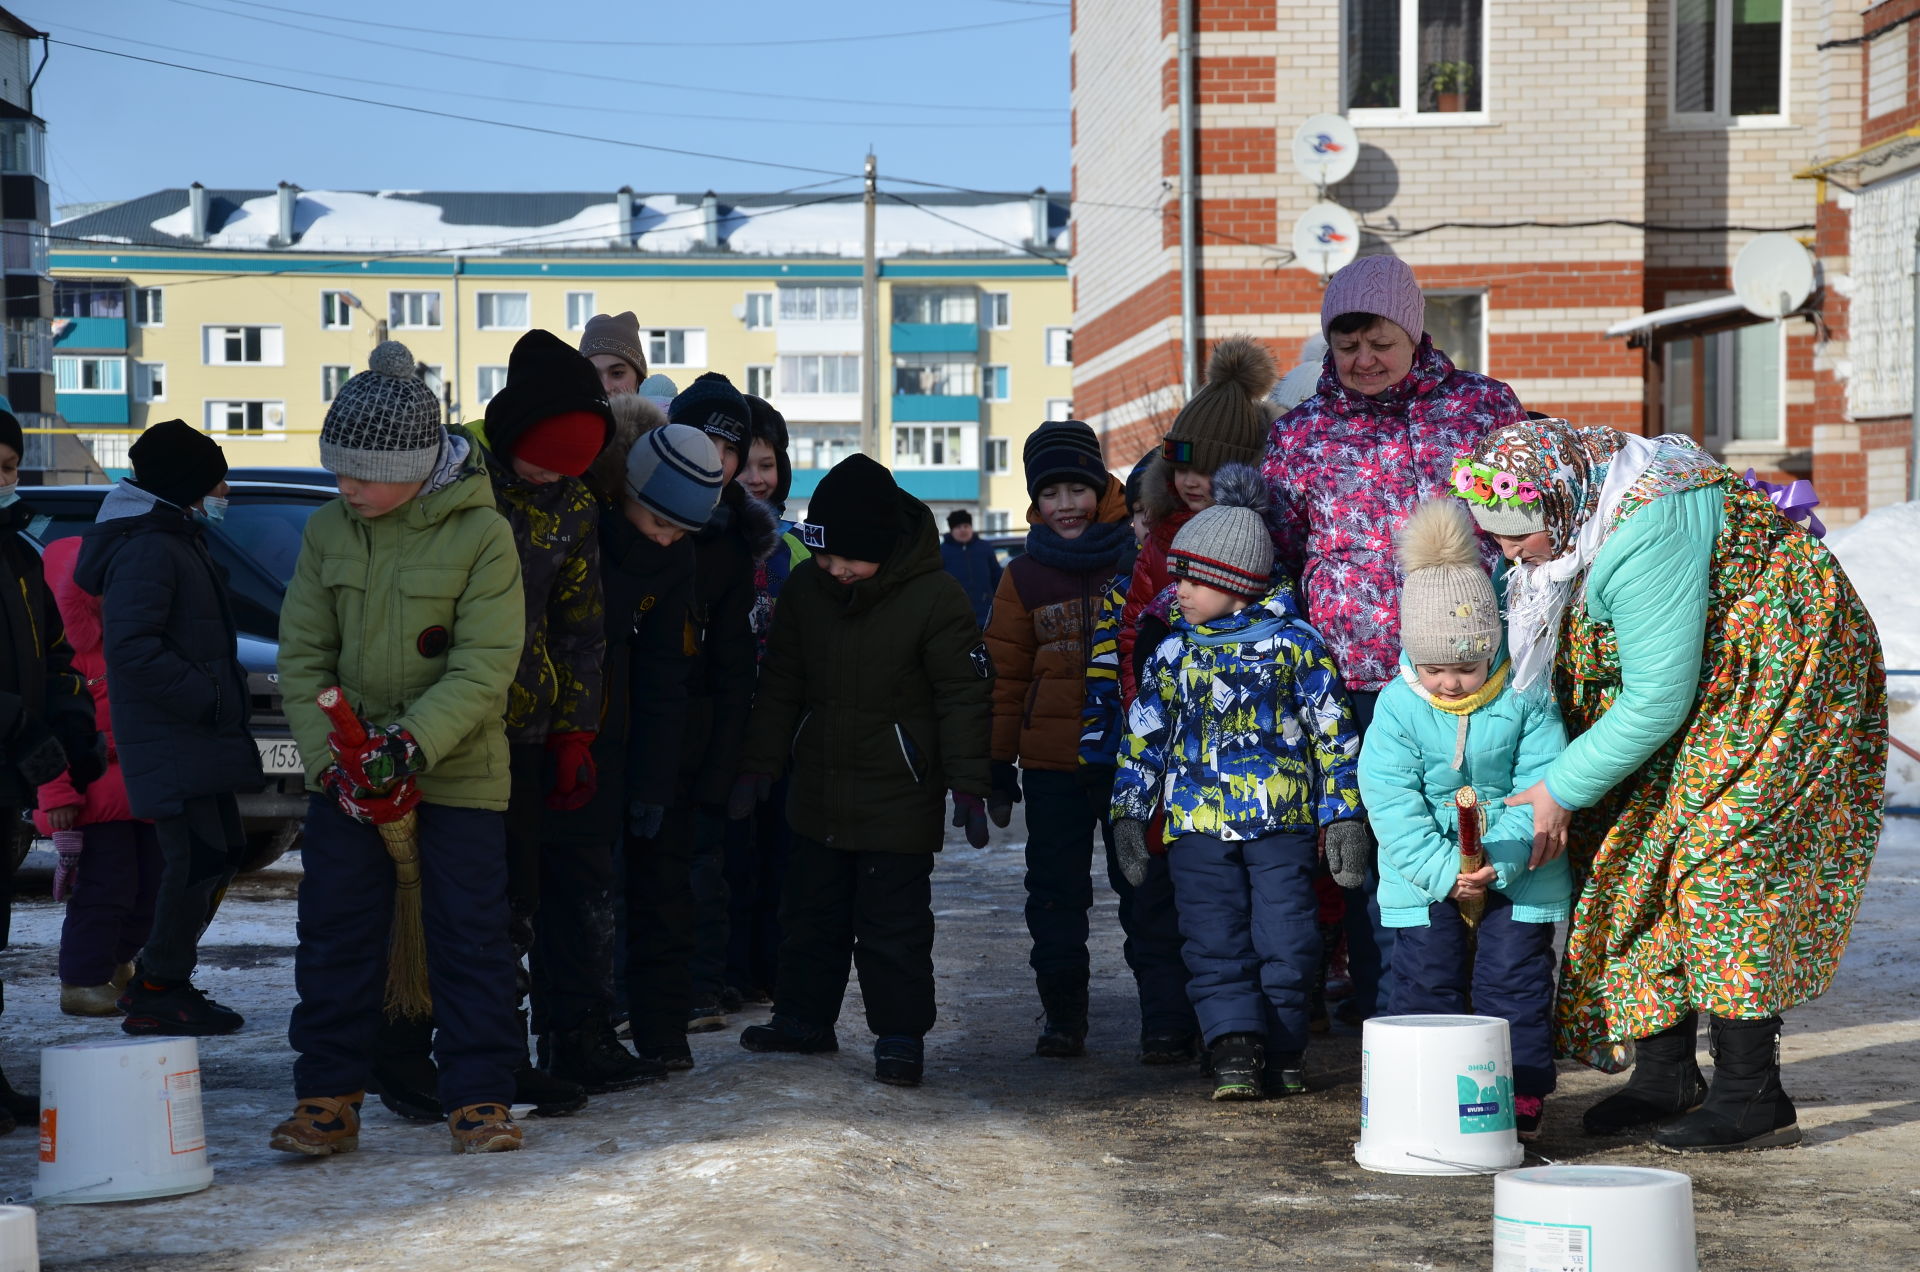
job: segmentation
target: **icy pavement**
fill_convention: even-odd
[[[214,1188],[160,1201],[41,1209],[41,1254],[48,1267],[226,1270],[765,1268],[1083,1269],[1284,1266],[1486,1268],[1491,1187],[1484,1179],[1421,1179],[1365,1174],[1349,1160],[1357,1123],[1357,1037],[1350,1032],[1317,1042],[1308,1064],[1317,1089],[1298,1100],[1213,1106],[1193,1071],[1150,1070],[1133,1063],[1130,986],[1119,960],[1109,897],[1096,912],[1093,1054],[1079,1062],[1032,1058],[1036,1010],[1027,968],[1017,843],[978,852],[950,847],[935,873],[941,1022],[929,1040],[928,1084],[917,1092],[875,1085],[857,999],[842,1016],[837,1057],[752,1056],[736,1046],[737,1029],[692,1038],[699,1068],[647,1090],[601,1097],[571,1119],[528,1119],[525,1151],[482,1158],[452,1157],[444,1130],[401,1122],[370,1101],[359,1153],[312,1162],[267,1151],[266,1133],[291,1105],[284,1028],[291,997],[292,869],[253,878],[225,907],[206,939],[202,984],[250,1018],[247,1032],[201,1043]],[[1854,1270],[1919,1267],[1920,983],[1911,934],[1920,915],[1920,821],[1889,827],[1850,951],[1831,994],[1790,1015],[1784,1058],[1808,1144],[1790,1152],[1685,1160],[1577,1134],[1578,1111],[1618,1080],[1567,1069],[1540,1148],[1554,1158],[1675,1166],[1694,1174],[1703,1265],[1751,1270],[1847,1266]],[[16,904],[13,949],[0,956],[8,990],[0,1047],[16,1079],[32,1083],[31,1046],[109,1036],[115,1025],[60,1016],[52,964],[60,911],[42,898]],[[31,1196],[35,1140],[24,1131],[0,1140],[0,1193]]]

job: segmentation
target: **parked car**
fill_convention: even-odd
[[[304,770],[284,712],[276,666],[279,614],[299,550],[307,517],[336,496],[332,490],[298,483],[230,480],[229,506],[224,521],[208,527],[207,540],[212,557],[223,569],[239,635],[237,656],[247,673],[252,711],[250,724],[268,780],[263,791],[239,794],[238,803],[249,846],[243,870],[258,870],[278,859],[297,839],[306,804]],[[82,533],[91,526],[110,485],[24,487],[23,500],[34,513],[26,535],[40,545]]]
[[[983,533],[979,537],[991,547],[1003,569],[1015,558],[1024,555],[1027,534],[1023,531],[1018,533],[1006,532]]]
[[[337,476],[325,468],[269,467],[240,467],[229,469],[227,479],[230,483],[245,481],[321,487],[332,493],[337,487]]]

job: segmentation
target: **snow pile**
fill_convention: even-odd
[[[394,194],[318,190],[300,192],[294,208],[295,251],[326,252],[349,250],[463,250],[494,252],[517,246],[538,250],[599,246],[618,232],[617,205],[612,201],[588,206],[568,220],[550,225],[513,227],[445,223],[441,206]],[[277,193],[245,201],[207,241],[207,246],[232,249],[262,249],[273,246],[279,223]],[[190,205],[151,224],[161,234],[184,238],[192,232]],[[650,199],[644,212],[637,203],[635,221],[644,228],[651,212],[654,219],[685,208],[666,197],[657,208]],[[665,250],[685,246],[677,242]]]
[[[1826,540],[1873,616],[1890,670],[1920,670],[1920,501],[1883,507],[1854,525],[1834,532]],[[1920,676],[1889,676],[1890,722],[1894,736],[1920,749]],[[1900,806],[1920,806],[1920,762],[1892,747],[1889,759],[1888,802]]]

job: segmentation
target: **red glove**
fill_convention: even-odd
[[[343,814],[362,824],[376,826],[399,820],[419,804],[421,797],[416,784],[410,776],[402,779],[389,790],[378,792],[355,786],[336,765],[328,769],[322,777],[323,787],[334,797]]]
[[[337,733],[329,734],[328,745],[342,774],[351,785],[364,791],[382,791],[421,771],[425,767],[417,743],[408,732],[396,723],[378,731],[370,730],[366,741],[357,747],[343,743]]]
[[[597,735],[591,731],[548,734],[545,746],[554,759],[555,775],[553,788],[546,797],[547,807],[557,810],[572,810],[581,808],[591,801],[597,790],[597,768],[590,749]]]

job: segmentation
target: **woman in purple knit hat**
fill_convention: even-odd
[[[1320,314],[1328,349],[1316,393],[1273,423],[1262,468],[1272,496],[1277,559],[1296,572],[1310,621],[1323,635],[1345,680],[1364,737],[1377,694],[1397,672],[1399,588],[1393,549],[1393,535],[1419,502],[1450,493],[1455,462],[1492,429],[1527,418],[1514,392],[1502,381],[1456,368],[1424,331],[1425,301],[1411,268],[1397,257],[1378,255],[1358,259],[1331,277]],[[1379,922],[1372,860],[1333,860],[1327,863],[1347,894],[1346,933],[1356,996],[1341,1015],[1354,1024],[1376,1012],[1388,960],[1388,935]]]

